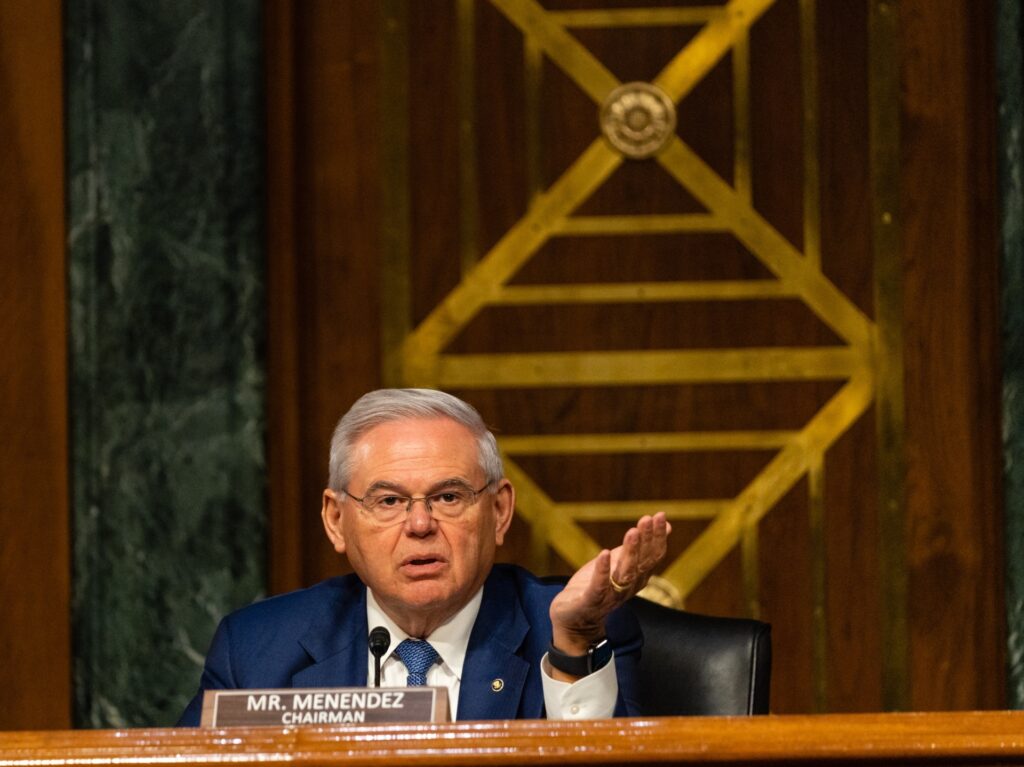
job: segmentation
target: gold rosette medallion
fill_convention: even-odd
[[[676,122],[675,105],[667,94],[655,85],[643,82],[631,82],[619,86],[610,93],[600,110],[600,126],[605,136],[614,148],[630,159],[646,159],[656,154],[667,143],[674,133]]]

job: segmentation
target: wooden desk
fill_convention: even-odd
[[[637,765],[706,763],[719,764],[860,764],[997,765],[1024,764],[1024,712],[955,712],[951,713],[788,716],[745,718],[661,718],[571,722],[527,721],[319,728],[158,729],[84,731],[40,731],[0,733],[0,765],[35,767],[42,765],[223,765],[227,767],[259,767],[276,763],[338,767],[422,765]]]

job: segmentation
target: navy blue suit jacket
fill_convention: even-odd
[[[222,688],[359,687],[367,684],[368,655],[365,587],[355,574],[327,580],[310,588],[261,601],[227,616],[219,625],[208,653],[198,692],[181,717],[179,725],[199,724],[203,690]],[[546,582],[512,565],[495,565],[485,583],[482,604],[467,647],[457,713],[459,720],[538,718],[545,716],[540,663],[552,636],[548,608],[563,585]],[[635,670],[642,643],[641,631],[631,613],[621,609],[608,618],[608,636],[614,648],[619,691],[615,715],[626,716],[640,713],[635,694]],[[505,681],[501,691],[493,692],[491,682],[498,677]]]

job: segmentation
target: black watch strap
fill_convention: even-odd
[[[568,655],[558,650],[553,643],[549,643],[548,654],[548,660],[553,667],[567,674],[574,676],[581,677],[591,674],[606,665],[612,659],[613,651],[607,637],[589,645],[588,651],[585,655],[577,656]]]

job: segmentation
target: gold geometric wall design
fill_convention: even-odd
[[[868,408],[877,392],[879,363],[879,328],[823,274],[820,261],[814,67],[804,67],[804,250],[799,250],[754,209],[751,192],[748,33],[775,0],[736,0],[714,7],[549,11],[533,0],[487,0],[523,34],[528,88],[542,55],[561,70],[600,107],[621,82],[571,32],[578,27],[700,26],[700,31],[668,61],[651,83],[677,104],[727,55],[731,53],[736,127],[734,182],[728,183],[675,133],[653,159],[701,205],[705,212],[694,214],[595,216],[573,215],[627,159],[601,135],[596,119],[593,141],[548,188],[537,188],[527,211],[486,254],[475,255],[472,199],[460,200],[460,209],[470,212],[462,230],[463,278],[418,326],[404,333],[396,360],[397,378],[403,384],[451,389],[825,380],[842,382],[837,391],[803,427],[790,431],[734,431],[616,434],[524,435],[499,439],[508,475],[518,489],[518,513],[531,526],[535,541],[549,546],[574,567],[583,564],[601,549],[579,524],[584,521],[626,521],[663,508],[671,519],[707,520],[706,529],[661,573],[684,598],[738,545],[741,549],[748,596],[756,612],[757,524],[803,476],[808,476],[812,537],[821,545],[822,468],[827,450]],[[837,346],[815,347],[447,355],[447,345],[487,306],[627,302],[642,303],[752,299],[799,299],[842,341]],[[509,281],[550,239],[559,237],[706,231],[729,233],[769,270],[772,278],[755,280],[553,285],[509,285]],[[601,503],[556,502],[517,464],[517,456],[745,449],[772,450],[774,456],[737,496],[717,499]],[[473,0],[459,0],[463,97],[473,90],[465,51],[472,43]],[[815,3],[800,1],[803,57],[813,56]],[[477,174],[471,158],[459,169],[464,182]]]

